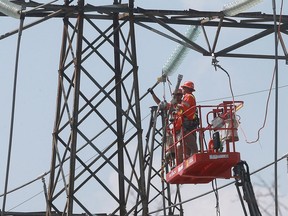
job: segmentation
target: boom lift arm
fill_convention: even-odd
[[[233,169],[235,177],[236,183],[235,183],[237,190],[243,209],[245,216],[248,216],[243,200],[245,200],[248,206],[249,212],[250,212],[250,216],[260,216],[262,215],[258,207],[252,184],[250,180],[250,176],[248,164],[244,161],[240,161]],[[243,193],[243,197],[240,191],[240,187],[242,187]]]

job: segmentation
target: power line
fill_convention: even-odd
[[[269,89],[264,89],[266,90],[262,90],[250,92],[241,94],[235,95],[235,99],[237,97],[248,96],[261,93],[266,92],[271,90]],[[213,101],[217,101],[226,99],[230,99],[232,97],[230,96],[226,96],[228,97],[217,98],[205,100],[199,101],[199,103],[204,103]],[[288,87],[288,85],[285,85],[278,87],[278,89],[284,88]],[[272,90],[275,90],[275,88],[272,88]]]

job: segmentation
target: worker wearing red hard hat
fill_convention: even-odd
[[[166,133],[165,152],[165,158],[172,168],[173,167],[175,166],[175,149],[173,145],[174,145],[174,140],[172,132],[175,129],[169,128],[174,124],[169,124],[166,129]],[[169,115],[174,116],[173,114],[176,107],[176,106],[181,104],[183,94],[182,89],[178,88],[173,94],[173,98],[171,102],[169,103],[164,103],[165,106],[161,107],[167,110],[168,117]],[[161,101],[155,94],[153,90],[154,89],[148,89],[148,91],[152,96],[153,100],[160,106],[161,106]]]
[[[193,154],[198,152],[198,148],[196,140],[196,132],[192,130],[197,129],[199,122],[197,112],[195,95],[194,97],[193,92],[195,91],[194,84],[192,81],[187,81],[181,86],[183,95],[182,102],[178,106],[181,111],[179,112],[176,124],[175,129],[178,130],[177,137],[178,140],[181,140],[182,136],[185,136],[184,140],[185,150],[185,156],[184,154],[185,159]],[[178,161],[180,164],[183,160],[183,149],[181,141],[178,150]],[[182,134],[180,131],[181,127],[183,130]]]
[[[192,90],[193,91],[195,91],[194,87],[194,83],[191,81],[188,81],[184,82],[184,83],[181,87],[181,88],[185,87]]]
[[[195,116],[196,110],[196,100],[194,95],[193,94],[194,90],[195,91],[194,87],[194,83],[190,81],[186,81],[181,87],[182,88],[182,92],[184,96],[183,95],[182,103],[184,115],[189,120],[193,120]]]

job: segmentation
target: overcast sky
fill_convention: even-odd
[[[56,103],[57,77],[62,31],[62,20],[55,18],[28,29],[23,32],[20,57],[16,107],[9,189],[15,188],[33,179],[49,170],[52,145],[52,135]],[[251,173],[274,161],[275,133],[275,89],[272,92],[268,108],[268,115],[265,127],[260,133],[260,140],[253,144],[247,143],[257,139],[258,130],[263,124],[268,93],[272,80],[275,64],[275,60],[227,58],[218,58],[219,64],[230,74],[235,100],[244,100],[244,106],[238,113],[241,117],[241,127],[239,131],[240,140],[237,144],[237,148],[241,153],[241,158],[249,164]],[[185,80],[193,80],[196,90],[195,95],[199,104],[220,104],[224,98],[232,98],[227,76],[223,71],[214,69],[211,64],[212,58],[203,56],[193,51],[189,51],[178,71],[169,78],[175,84],[178,73],[182,74]],[[1,96],[0,117],[0,159],[0,193],[2,194],[4,187],[9,136],[12,94],[17,35],[0,40],[0,92]],[[138,26],[136,30],[137,50],[137,59],[139,67],[140,94],[143,95],[155,82],[160,75],[164,64],[177,45],[173,42]],[[45,210],[45,206],[42,181],[40,180],[15,195],[8,196],[6,210],[19,211],[36,211]],[[278,158],[286,154],[288,150],[286,134],[288,117],[287,106],[288,85],[287,66],[284,61],[279,61],[279,81]],[[191,1],[151,0],[135,1],[135,7],[162,9],[221,11],[224,4],[230,2],[225,0],[195,0]],[[251,177],[260,207],[267,208],[272,216],[274,208],[273,197],[265,195],[269,193],[267,185],[274,191],[274,166],[270,167],[256,174]],[[238,197],[235,186],[231,186],[219,191],[219,203],[222,216],[233,215],[237,216],[244,215]],[[215,209],[216,203],[215,194],[211,194],[184,204],[184,215],[194,215],[203,216],[216,214]],[[288,215],[287,161],[283,160],[279,162],[278,173],[279,203],[286,203],[286,208],[281,208],[283,215]],[[243,29],[230,29],[220,34],[219,45],[227,46],[248,36],[253,35],[254,31]],[[243,48],[239,51],[274,54],[274,34],[269,36]],[[183,190],[183,200],[188,200],[212,189],[211,183],[206,185],[190,185],[180,186]],[[19,21],[12,18],[0,17],[0,35],[18,28]],[[272,14],[272,1],[265,0],[248,11],[262,12]],[[149,107],[154,104],[149,95],[141,102],[142,116],[149,115],[150,111]],[[163,87],[159,84],[155,90],[156,94],[162,98],[164,94]],[[204,35],[200,33],[197,42],[204,44]],[[230,180],[219,180],[218,186],[228,184]],[[212,39],[215,34],[216,29],[208,29]],[[147,121],[142,124],[144,131],[149,127]],[[283,7],[284,15],[288,9],[285,1]],[[280,14],[279,0],[275,11]],[[185,31],[186,27],[177,26],[179,31]],[[108,1],[97,1],[101,5],[106,5]],[[108,182],[113,186],[113,174]],[[288,35],[282,35],[286,44]],[[93,0],[85,3],[96,4]],[[26,18],[25,23],[33,21]],[[110,210],[100,209],[105,213]]]

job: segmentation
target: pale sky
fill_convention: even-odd
[[[9,189],[16,188],[48,171],[50,167],[53,125],[56,105],[57,73],[62,32],[62,20],[55,18],[28,29],[23,32],[20,55],[15,118]],[[250,144],[245,141],[256,141],[258,130],[263,124],[267,99],[275,64],[275,60],[227,58],[218,58],[219,64],[230,74],[235,100],[244,100],[244,106],[238,113],[241,117],[241,127],[239,131],[240,140],[237,144],[237,149],[241,154],[241,158],[249,163],[251,173],[274,161],[275,130],[275,91],[272,92],[268,108],[268,115],[265,127],[260,133],[260,138],[258,142]],[[203,56],[193,51],[189,51],[178,71],[170,77],[171,82],[175,85],[178,73],[183,74],[185,80],[193,80],[196,88],[195,95],[199,104],[218,104],[222,102],[222,98],[231,97],[227,75],[219,69],[216,72],[211,64],[212,58]],[[0,195],[4,190],[5,175],[9,136],[13,80],[17,35],[0,40],[0,70],[1,74],[0,89],[2,101],[0,109],[0,155],[2,159],[0,165]],[[156,81],[161,74],[162,66],[176,47],[175,43],[143,28],[136,26],[137,54],[139,69],[140,95],[144,94]],[[45,204],[42,181],[38,180],[28,187],[9,195],[7,199],[6,210],[17,211],[38,211],[45,210]],[[135,0],[135,6],[150,9],[175,9],[184,10],[191,9],[207,11],[222,11],[223,5],[231,1],[221,0],[172,1],[168,0]],[[278,158],[288,153],[286,137],[288,116],[287,107],[288,84],[287,71],[287,66],[284,61],[279,61],[279,87],[278,152]],[[274,171],[274,165],[256,174],[251,177],[259,205],[264,208],[269,207],[269,211],[273,216],[274,204],[270,196],[265,196],[269,191],[264,183],[270,186],[273,193]],[[219,191],[219,201],[221,216],[230,216],[232,211],[235,216],[244,215],[240,204],[235,186],[231,186]],[[203,216],[215,214],[216,199],[214,193],[184,204],[184,215],[188,216],[193,215]],[[281,208],[283,215],[288,215],[287,161],[283,160],[279,162],[278,173],[279,203],[286,203],[286,208]],[[253,34],[253,31],[242,29],[231,29],[222,31],[219,40],[219,46],[228,46],[232,43]],[[265,52],[274,53],[274,34],[239,50],[258,53]],[[182,200],[188,200],[212,189],[211,183],[206,185],[189,185],[181,186],[183,195]],[[0,17],[0,35],[18,28],[19,21],[9,17]],[[272,14],[272,1],[264,0],[248,11],[262,12]],[[150,106],[155,105],[149,95],[141,103],[142,118],[150,113]],[[163,98],[164,93],[163,88],[160,84],[155,90],[156,94]],[[144,135],[148,128],[148,120],[142,122]],[[204,45],[204,37],[201,33],[196,41]],[[219,180],[218,186],[227,184],[231,180]],[[112,187],[114,177],[112,173],[107,184]],[[212,39],[216,29],[208,29]],[[283,9],[285,16],[288,8],[284,1]],[[180,26],[174,26],[181,31],[185,31],[186,27]],[[32,22],[33,18],[25,18],[25,24]],[[110,213],[105,205],[100,211]],[[106,5],[108,1],[96,1],[101,5]],[[280,14],[279,0],[275,11]],[[288,35],[282,35],[286,43]],[[86,3],[94,4],[94,1],[86,1]],[[153,211],[158,208],[156,203]],[[0,200],[1,206],[3,198],[1,196]],[[47,175],[46,184],[49,179]]]

